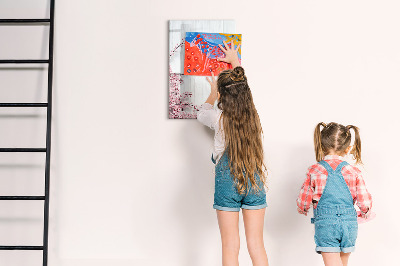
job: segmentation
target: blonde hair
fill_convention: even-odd
[[[320,122],[316,127],[314,131],[314,144],[316,159],[317,161],[321,161],[326,153],[333,151],[339,153],[344,152],[351,142],[351,134],[350,130],[353,129],[355,133],[355,138],[354,145],[350,153],[352,154],[357,163],[362,164],[361,155],[361,141],[358,127],[351,125],[346,126],[333,122],[327,124]],[[321,131],[321,126],[323,127]]]
[[[253,101],[252,95],[243,68],[239,66],[231,70],[226,70],[220,73],[217,81],[219,96],[218,106],[222,111],[223,128],[225,136],[226,149],[230,160],[230,169],[237,187],[239,193],[243,194],[248,190],[248,179],[255,191],[260,191],[266,184],[266,167],[263,160],[262,133],[263,133],[259,117]],[[263,186],[260,186],[255,179],[257,173]]]

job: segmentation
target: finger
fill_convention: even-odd
[[[215,77],[214,72],[210,73],[212,74],[212,81],[215,82]]]
[[[232,39],[231,42],[231,49],[234,50],[234,44]]]
[[[236,51],[238,51],[241,45],[242,44],[238,44],[237,49],[236,47]]]
[[[212,84],[211,80],[207,77],[206,78],[207,82],[211,84]]]
[[[225,53],[228,51],[220,44],[218,45],[223,52]]]
[[[223,41],[224,44],[227,51],[229,48],[229,47],[227,43],[228,42]]]

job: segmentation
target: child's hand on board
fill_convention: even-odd
[[[210,103],[212,106],[214,103],[216,99],[217,101],[218,96],[218,92],[217,79],[215,77],[213,72],[212,71],[212,75],[211,79],[208,77],[206,77],[207,82],[209,83],[211,87],[211,91],[209,96],[206,102],[206,103]]]
[[[208,77],[206,77],[207,80],[211,87],[211,93],[214,93],[216,96],[217,92],[217,81],[215,77],[213,72],[212,71],[212,75],[211,79]]]
[[[233,69],[234,68],[240,65],[238,57],[238,51],[240,47],[240,43],[235,49],[233,41],[230,42],[230,48],[229,46],[224,40],[223,42],[225,47],[224,47],[221,45],[219,45],[220,49],[225,53],[225,57],[224,58],[220,57],[216,59],[219,61],[220,61],[232,64]]]

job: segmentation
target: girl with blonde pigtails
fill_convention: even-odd
[[[355,251],[355,245],[358,232],[358,220],[367,220],[372,218],[372,199],[370,194],[367,190],[360,170],[346,161],[344,156],[352,154],[357,164],[362,164],[361,155],[361,142],[359,130],[356,126],[350,125],[346,126],[332,122],[328,124],[321,122],[316,127],[314,133],[314,144],[317,163],[309,167],[306,179],[303,184],[297,201],[298,213],[306,215],[312,204],[314,217],[310,219],[315,226],[315,233],[314,238],[316,245],[316,252],[322,255],[325,265],[330,266],[346,266],[351,252]],[[354,145],[351,147],[351,131],[354,131]],[[354,207],[356,203],[360,210],[359,215]]]

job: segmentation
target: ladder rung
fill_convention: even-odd
[[[0,19],[0,23],[37,23],[50,22],[50,19]]]
[[[46,152],[46,148],[0,148],[0,152]]]
[[[43,250],[43,246],[0,246],[0,250]]]
[[[16,60],[12,59],[9,59],[5,60],[0,60],[0,64],[4,64],[17,63],[15,64],[22,63],[49,63],[49,60],[43,59],[35,59],[31,60],[25,59],[20,59]]]
[[[0,196],[0,200],[44,200],[45,198],[45,196]]]
[[[0,103],[0,107],[47,107],[48,105],[48,103]]]

